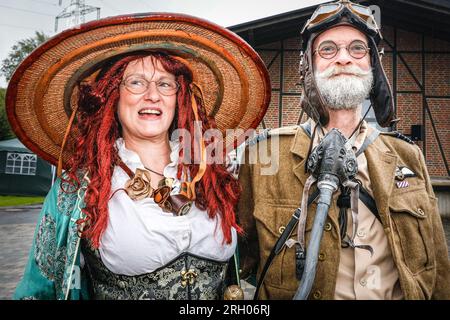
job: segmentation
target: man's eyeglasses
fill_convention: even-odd
[[[124,85],[127,90],[133,94],[142,94],[146,92],[149,88],[151,83],[154,82],[156,86],[157,91],[161,94],[165,96],[170,96],[176,94],[179,88],[179,84],[174,80],[167,79],[163,79],[156,81],[149,81],[142,77],[136,76],[130,76],[123,80],[121,84]]]
[[[346,45],[339,46],[334,42],[330,40],[322,42],[314,52],[319,54],[319,56],[325,59],[331,59],[335,57],[341,48],[345,48],[348,52],[350,56],[356,59],[361,59],[366,56],[366,55],[370,49],[364,42],[360,40],[356,40],[352,41],[349,45],[345,46]]]

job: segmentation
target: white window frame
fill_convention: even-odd
[[[5,174],[28,175],[36,175],[37,165],[37,156],[34,154],[26,153],[22,153],[8,152],[7,154],[6,161]]]

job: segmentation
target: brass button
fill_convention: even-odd
[[[241,269],[239,269],[239,274],[242,274],[243,270]]]
[[[285,229],[285,226],[280,226],[278,230],[281,235],[284,231]]]
[[[318,257],[319,261],[324,261],[326,257],[326,253],[320,252]]]
[[[420,208],[419,207],[417,211],[419,215],[424,216],[425,215],[424,211]]]
[[[318,290],[313,293],[313,298],[317,300],[320,299],[321,299],[322,296],[320,291]]]
[[[358,237],[363,238],[366,236],[366,231],[365,233],[364,229],[360,229],[359,231],[358,229],[357,235]]]
[[[184,289],[188,284],[193,285],[198,275],[199,274],[192,269],[187,270],[189,271],[183,270],[181,272],[181,285]]]
[[[331,231],[332,229],[332,227],[331,222],[330,224],[329,222],[325,224],[324,230],[327,231]]]

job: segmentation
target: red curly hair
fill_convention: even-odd
[[[85,219],[79,220],[78,225],[84,224],[81,236],[90,240],[95,249],[99,247],[101,237],[107,226],[108,216],[108,203],[111,192],[111,180],[114,169],[119,162],[119,155],[114,143],[121,135],[121,128],[117,113],[119,97],[119,90],[125,69],[131,61],[151,56],[154,63],[158,60],[167,72],[174,74],[180,86],[177,96],[177,106],[170,133],[176,128],[185,129],[192,133],[192,147],[194,143],[194,133],[195,120],[191,102],[191,92],[190,87],[193,77],[191,70],[184,64],[175,58],[163,52],[141,52],[120,57],[108,62],[97,75],[96,81],[90,84],[81,84],[79,96],[76,126],[80,134],[75,138],[73,157],[70,159],[67,173],[68,179],[62,178],[62,182],[68,182],[77,189],[80,187],[80,174],[88,173],[90,181],[87,187],[84,198],[85,206],[82,211],[85,215]],[[235,217],[235,208],[239,197],[240,189],[238,181],[229,173],[224,165],[217,163],[207,164],[206,170],[202,178],[196,185],[196,196],[195,205],[202,210],[207,210],[210,219],[219,214],[225,242],[229,244],[232,240],[231,231],[232,226],[241,234],[243,230],[237,225]],[[203,134],[207,129],[216,128],[214,120],[208,117],[200,99],[196,98]],[[178,163],[178,178],[181,178],[184,165],[193,178],[199,170],[199,164],[186,164]],[[194,159],[194,148],[191,148],[191,159]]]

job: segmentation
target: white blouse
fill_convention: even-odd
[[[135,201],[130,198],[125,191],[117,191],[109,201],[109,214],[108,225],[101,239],[99,250],[103,262],[110,271],[118,274],[132,276],[152,272],[168,263],[182,253],[187,252],[202,257],[218,261],[226,261],[234,254],[237,240],[236,230],[232,227],[232,244],[223,243],[223,235],[221,227],[221,219],[218,214],[214,219],[209,218],[207,212],[199,209],[194,204],[190,209],[189,213],[183,216],[175,216],[171,213],[164,212],[151,198]],[[165,167],[163,172],[164,176],[174,179],[174,188],[171,194],[178,194],[180,189],[180,181],[176,179],[179,143],[171,142],[170,164]],[[124,162],[133,172],[138,168],[145,169],[137,153],[127,149],[122,138],[116,141],[119,155]],[[118,189],[123,188],[129,177],[120,167],[115,167],[112,178],[112,194]]]

